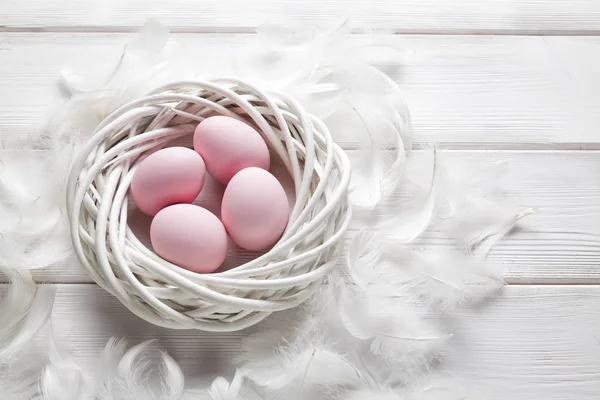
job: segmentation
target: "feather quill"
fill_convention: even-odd
[[[377,224],[376,227],[380,233],[385,243],[392,245],[397,245],[409,243],[421,235],[430,225],[435,215],[436,197],[436,188],[438,179],[437,154],[437,150],[434,146],[432,153],[432,164],[431,177],[425,194],[415,193],[411,193],[415,201],[401,206],[387,205],[387,213],[394,214],[395,216]],[[399,188],[405,190],[405,186]]]

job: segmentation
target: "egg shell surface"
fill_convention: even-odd
[[[244,168],[255,167],[267,170],[270,164],[270,157],[268,147],[259,133],[251,126],[234,118],[223,116],[214,116],[206,119],[197,126],[194,136],[194,148],[204,159],[208,173],[221,183],[226,184],[230,181],[232,177]]]
[[[198,153],[191,149],[183,147],[169,147],[157,151],[141,161],[134,174],[130,187],[130,192],[134,202],[139,209],[146,214],[154,216],[163,208],[173,204],[193,202],[200,192],[205,182],[206,174],[206,169],[204,161]]]
[[[176,204],[163,209],[156,215],[152,221],[150,229],[150,239],[155,252],[164,259],[185,269],[199,273],[210,273],[215,271],[224,261],[227,253],[228,239],[226,231],[220,220],[208,210],[192,204]]]
[[[253,167],[244,169],[236,174],[231,180],[225,190],[223,197],[221,211],[221,218],[230,237],[237,245],[245,249],[255,251],[263,250],[275,244],[284,231],[289,219],[289,206],[287,196],[280,182],[271,174],[263,169]]]

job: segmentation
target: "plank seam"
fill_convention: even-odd
[[[392,35],[455,36],[567,36],[572,37],[585,36],[595,37],[600,36],[600,30],[595,29],[589,30],[512,30],[508,29],[470,30],[464,29],[446,30],[392,29],[386,29],[385,33]],[[130,33],[139,29],[142,25],[104,26],[83,25],[79,26],[22,26],[0,25],[0,32],[17,33]],[[255,34],[256,27],[208,27],[204,28],[179,26],[170,28],[171,33],[218,34]],[[368,29],[353,29],[349,33],[358,35],[368,33]]]

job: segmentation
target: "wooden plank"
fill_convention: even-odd
[[[421,36],[382,35],[375,43],[396,47],[397,51],[391,50],[385,69],[402,87],[413,116],[416,147],[433,142],[447,148],[549,149],[600,149],[600,137],[594,127],[600,126],[600,38],[572,37]],[[0,33],[0,136],[6,141],[20,142],[37,131],[46,117],[54,112],[62,97],[58,84],[59,69],[65,65],[88,66],[111,58],[116,63],[127,37],[121,34],[57,33]],[[180,34],[174,36],[184,47],[191,60],[205,76],[235,75],[229,66],[232,59],[251,43],[253,35],[220,35]],[[354,133],[362,127],[357,123],[350,124],[338,133],[337,141],[349,149],[356,145]],[[365,36],[355,36],[357,43],[366,41]]]
[[[499,400],[527,399],[532,400],[596,399],[600,389],[600,341],[597,336],[600,326],[600,286],[516,286],[506,288],[502,294],[479,306],[466,307],[452,316],[443,316],[441,328],[455,335],[449,344],[449,355],[441,365],[454,377],[463,381],[472,393],[482,394],[472,397]],[[257,327],[238,333],[214,334],[192,331],[175,331],[156,327],[141,320],[126,309],[114,298],[95,285],[59,285],[53,316],[53,327],[59,339],[71,349],[82,365],[87,366],[94,362],[105,343],[112,336],[128,338],[132,345],[151,339],[158,339],[152,346],[167,350],[180,364],[189,379],[209,381],[218,374],[231,374],[234,367],[232,359],[240,350],[240,339],[249,333],[270,327],[290,325],[286,312],[273,315]]]
[[[506,265],[506,277],[508,282],[521,284],[534,283],[600,283],[600,181],[597,174],[600,169],[600,151],[549,151],[440,151],[440,167],[449,172],[476,171],[497,162],[506,162],[506,174],[499,184],[504,189],[507,203],[522,209],[538,206],[539,212],[523,220],[518,229],[500,243],[490,255],[492,259]],[[36,279],[45,282],[90,282],[88,278],[75,260],[69,260],[45,270],[35,271]],[[223,190],[214,185],[208,184],[198,202],[215,213],[219,213],[219,200]],[[438,232],[427,232],[419,242],[448,247],[452,243]],[[138,215],[135,220],[136,231],[141,238],[147,238],[150,221],[149,217]],[[233,253],[227,261],[228,265],[236,265],[256,255],[239,250]],[[424,151],[416,151],[410,165],[417,167],[429,161],[431,157]],[[391,211],[385,211],[383,217],[392,217]],[[351,231],[355,231],[360,225],[353,223]],[[351,158],[357,153],[350,151]]]
[[[383,28],[401,32],[492,33],[516,34],[521,33],[537,34],[597,32],[600,28],[600,4],[594,0],[574,0],[570,1],[554,0],[541,1],[535,0],[383,0],[374,1],[346,0],[325,1],[315,0],[292,0],[274,3],[268,0],[240,0],[230,1],[208,0],[200,2],[193,0],[172,0],[167,6],[159,0],[137,1],[105,1],[81,0],[75,5],[67,0],[57,0],[50,3],[43,0],[25,0],[3,4],[0,14],[0,26],[10,29],[16,28],[102,30],[122,30],[141,25],[149,17],[159,18],[167,24],[179,30],[190,31],[248,31],[261,24],[268,23],[278,23],[296,25],[333,24],[348,16],[352,18],[355,26],[359,28]]]

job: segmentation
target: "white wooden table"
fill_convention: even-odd
[[[61,95],[56,85],[58,68],[89,53],[118,54],[125,35],[153,15],[174,29],[177,38],[203,54],[231,53],[244,44],[257,25],[266,22],[307,23],[331,23],[342,15],[353,15],[355,26],[385,28],[394,33],[383,39],[405,48],[399,75],[394,77],[405,91],[414,119],[416,148],[434,141],[457,164],[477,166],[496,159],[509,161],[508,194],[525,207],[539,207],[540,212],[524,221],[521,229],[500,244],[491,255],[509,266],[506,277],[509,284],[502,295],[480,306],[460,311],[449,324],[455,335],[446,364],[451,371],[494,399],[586,400],[600,397],[600,152],[600,0],[289,0],[285,1],[259,0],[148,0],[78,0],[4,0],[0,2],[0,136],[15,145],[34,132],[49,108]],[[37,280],[59,286],[54,316],[55,328],[83,364],[93,359],[110,336],[127,336],[133,344],[153,337],[179,361],[188,375],[209,378],[232,371],[231,357],[238,351],[242,333],[214,335],[189,331],[169,331],[144,323],[92,283],[75,262],[67,262],[36,273]],[[351,149],[354,143],[341,143]]]

